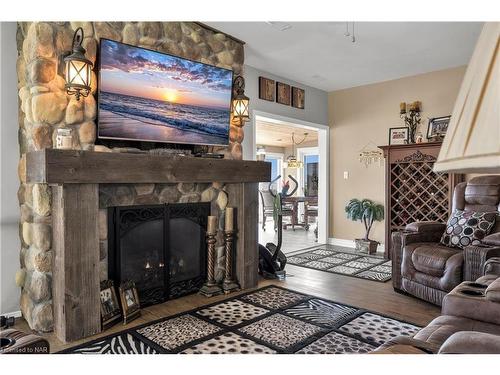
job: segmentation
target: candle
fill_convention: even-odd
[[[58,130],[57,128],[56,144],[56,148],[61,149],[71,149],[72,147],[72,130],[68,128],[59,128]]]
[[[400,113],[406,113],[406,104],[405,102],[401,102],[400,105]]]
[[[207,227],[207,233],[214,234],[217,232],[217,220],[216,216],[208,216]]]
[[[225,220],[225,231],[232,231],[234,226],[234,208],[232,207],[226,207]]]

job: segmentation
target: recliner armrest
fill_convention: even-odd
[[[470,285],[470,282],[462,282],[443,298],[441,314],[462,317],[474,320],[493,324],[500,325],[500,303],[492,301],[484,296],[485,290]],[[478,296],[464,294],[468,292],[477,292]]]
[[[492,246],[500,246],[500,232],[497,232],[484,237],[482,241],[484,244]]]
[[[406,231],[404,232],[399,232],[401,237],[401,243],[402,247],[414,243],[420,242],[439,243],[443,232],[437,231],[423,231],[419,232],[413,231]]]
[[[487,333],[470,331],[463,331],[452,334],[442,345],[438,353],[441,354],[500,354],[500,336]]]
[[[484,275],[496,275],[500,276],[500,258],[498,257],[492,257],[487,260],[484,265]]]
[[[446,224],[434,221],[423,221],[419,222],[415,222],[408,224],[405,228],[405,230],[412,232],[422,233],[425,232],[437,232],[444,233],[444,232],[446,228]]]

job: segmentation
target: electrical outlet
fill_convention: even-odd
[[[344,171],[343,173],[343,177],[346,181],[349,177],[349,173],[348,171]]]

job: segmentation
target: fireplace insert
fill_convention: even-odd
[[[198,291],[206,278],[206,244],[205,237],[208,215],[210,215],[210,203],[182,203],[176,204],[129,206],[113,207],[108,208],[108,275],[117,285],[125,281],[134,281],[138,291],[141,307],[159,303]]]

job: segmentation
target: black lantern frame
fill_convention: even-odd
[[[82,96],[87,97],[91,90],[91,78],[93,63],[85,57],[86,50],[82,46],[84,35],[83,29],[80,27],[76,29],[73,37],[72,48],[72,52],[68,52],[64,57],[65,69],[65,78],[66,82],[65,87],[68,95],[75,95],[77,102]]]
[[[249,98],[244,94],[245,82],[244,78],[241,76],[237,76],[233,82],[233,92],[232,107],[233,117],[239,119],[242,121],[250,119],[249,112]]]

